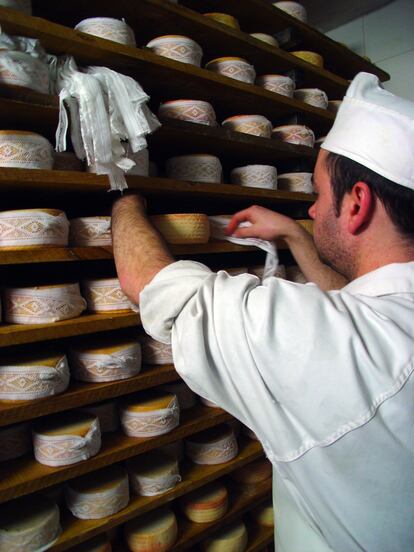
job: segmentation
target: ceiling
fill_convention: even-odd
[[[308,23],[325,32],[335,28],[388,4],[392,0],[299,0],[300,3],[306,7],[308,14]]]

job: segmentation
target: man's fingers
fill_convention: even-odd
[[[255,232],[254,227],[255,226],[251,226],[249,227],[238,228],[233,234],[234,237],[239,238],[251,238],[249,237],[257,238],[257,229]]]
[[[226,231],[227,235],[232,235],[236,230],[240,223],[248,221],[251,222],[251,208],[249,208],[235,213],[226,228]]]

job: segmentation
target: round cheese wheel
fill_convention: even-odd
[[[81,411],[68,411],[40,421],[34,426],[33,433],[33,440],[35,457],[37,461],[43,464],[51,466],[56,466],[69,465],[89,458],[97,454],[101,446],[101,436],[99,422],[97,417]]]
[[[129,461],[127,465],[132,487],[136,495],[151,496],[162,494],[175,487],[181,480],[177,459],[158,451],[154,451],[149,453],[141,455]]]
[[[2,506],[0,513],[0,552],[36,552],[49,548],[59,535],[61,531],[60,522],[60,515],[58,506],[53,502],[41,496],[37,495],[28,499],[20,499]]]
[[[167,242],[171,244],[201,244],[209,242],[210,232],[209,220],[207,216],[203,214],[167,214],[165,215],[157,215],[150,217],[151,221]]]
[[[34,132],[15,130],[0,130],[0,166],[3,167],[29,169],[38,169],[51,170],[53,166],[53,148],[51,143],[44,137]]]
[[[94,217],[85,217],[75,218],[70,220],[70,226],[69,241],[72,246],[92,246],[101,247],[105,246],[109,247],[112,246],[111,225],[111,216],[96,216]]]
[[[140,344],[135,341],[125,340],[118,340],[109,345],[103,345],[102,340],[87,346],[76,346],[71,349],[70,354],[72,372],[74,377],[81,381],[102,382],[126,379],[137,375],[141,369],[141,351]]]
[[[254,484],[266,480],[272,476],[272,465],[268,460],[264,459],[260,459],[250,463],[232,472],[231,477],[235,480],[241,483],[250,484]]]
[[[42,247],[59,246],[65,246],[68,244],[69,222],[64,212],[57,209],[23,209],[21,210],[16,210],[0,212],[0,247],[3,249],[30,249]]]
[[[75,283],[67,284],[47,285],[34,287],[8,288],[4,291],[5,305],[5,320],[10,323],[25,324],[36,324],[51,323],[76,317],[80,315],[85,309],[86,303],[80,294],[79,284]]]
[[[169,550],[176,540],[178,531],[176,519],[174,513],[169,509],[165,507],[148,513],[141,516],[126,523],[124,528],[126,541],[129,547],[132,552],[165,552]]]
[[[100,519],[115,514],[127,506],[129,501],[129,489],[128,476],[125,470],[119,465],[116,465],[84,476],[69,482],[66,489],[66,502],[69,509],[75,517],[82,519]]]
[[[142,349],[142,357],[143,363],[148,364],[160,365],[169,364],[173,364],[173,360],[172,351],[171,345],[160,342],[152,338],[148,335],[142,335],[138,338]]]
[[[64,392],[69,385],[70,375],[67,359],[65,355],[57,355],[59,356],[34,358],[27,360],[19,359],[7,361],[5,358],[0,366],[0,399],[6,401],[33,400],[54,395]]]
[[[149,437],[161,435],[172,431],[179,423],[179,407],[177,397],[172,393],[154,390],[150,390],[128,398],[122,402],[121,409],[121,424],[126,435],[133,437]]]
[[[201,544],[203,552],[243,552],[246,548],[248,540],[248,535],[246,527],[244,523],[240,521],[237,521],[215,532],[213,536]]]
[[[132,310],[132,304],[123,292],[120,285],[118,278],[99,278],[101,279],[85,280],[82,283],[83,293],[87,303],[88,311],[97,313],[104,312],[124,312]]]
[[[198,523],[208,523],[220,519],[226,513],[228,506],[228,493],[226,488],[222,485],[218,483],[212,483],[185,496],[180,500],[185,515],[192,521]]]
[[[253,518],[259,525],[267,527],[274,527],[274,513],[272,501],[270,500],[257,507],[250,512]]]
[[[198,464],[218,464],[228,462],[237,456],[238,450],[237,440],[234,435],[232,428],[227,425],[220,425],[192,436],[186,440],[186,452],[188,457],[194,462]]]
[[[0,428],[0,461],[6,461],[18,458],[28,453],[32,448],[32,441],[30,431],[30,424],[26,422],[3,427]]]

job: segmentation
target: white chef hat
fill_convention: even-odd
[[[362,72],[355,77],[349,87],[337,114],[334,124],[321,147],[326,150],[344,156],[361,164],[393,182],[414,190],[414,102],[397,96],[383,89],[376,75]]]

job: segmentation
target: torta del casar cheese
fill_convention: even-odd
[[[254,484],[265,480],[271,477],[272,473],[272,466],[270,462],[266,459],[259,459],[244,466],[232,472],[231,477],[235,480],[241,483],[248,484]]]
[[[49,548],[58,537],[61,531],[60,522],[60,515],[58,506],[52,501],[40,496],[36,496],[35,499],[31,498],[8,503],[2,507],[0,514],[0,552],[40,552]]]
[[[0,461],[6,461],[18,458],[26,454],[32,450],[32,442],[30,430],[30,424],[26,422],[3,427],[0,428]]]
[[[212,428],[192,436],[186,440],[186,452],[188,457],[194,462],[198,464],[211,464],[209,465],[224,463],[229,461],[236,457],[238,452],[238,445],[233,430],[230,426],[224,424]]]
[[[0,400],[10,401],[33,400],[54,395],[59,394],[65,391],[69,385],[70,375],[67,359],[65,355],[59,355],[51,357],[41,357],[27,360],[17,359],[14,361],[3,361],[0,366]]]
[[[132,310],[132,304],[123,292],[120,285],[118,278],[99,278],[101,279],[85,280],[82,283],[82,287],[85,298],[87,302],[88,311],[97,313],[104,312],[124,312]]]
[[[79,411],[71,411],[58,414],[40,421],[34,426],[33,433],[33,441],[35,457],[38,462],[50,466],[60,466],[73,464],[89,458],[97,454],[101,446],[101,435],[98,417]]]
[[[150,217],[151,221],[164,238],[170,244],[201,244],[209,242],[210,233],[209,218],[204,214],[183,214],[175,214],[155,215]]]
[[[92,415],[96,416],[99,420],[100,427],[101,433],[112,432],[117,431],[119,427],[119,420],[118,407],[116,401],[113,400],[89,405],[82,408],[82,410]]]
[[[5,249],[22,249],[55,246],[68,246],[69,222],[64,212],[57,209],[25,209],[0,212],[0,248]]]
[[[165,392],[154,390],[150,390],[123,400],[120,410],[121,423],[125,434],[131,437],[149,437],[158,436],[169,432],[179,425],[179,406],[177,398],[173,393]]]
[[[176,540],[178,531],[176,519],[174,513],[168,508],[164,507],[147,513],[126,523],[124,528],[126,541],[129,547],[132,552],[167,552],[172,546]]]
[[[141,351],[140,344],[135,341],[119,341],[108,346],[96,344],[89,346],[76,346],[72,348],[70,354],[71,368],[74,377],[80,381],[97,382],[113,381],[125,379],[135,376],[141,371]]]
[[[66,502],[69,509],[75,517],[82,519],[100,519],[115,514],[127,506],[129,502],[129,485],[127,472],[120,465],[115,465],[96,472],[91,473],[69,482],[66,488]]]
[[[99,247],[108,246],[106,247],[112,246],[111,227],[111,216],[96,216],[94,217],[83,217],[72,219],[70,221],[69,243],[73,246],[95,246]]]
[[[248,535],[246,527],[244,523],[240,521],[236,521],[229,525],[216,531],[211,538],[208,539],[201,545],[203,552],[244,552],[247,546],[248,539]]]
[[[154,339],[148,335],[140,335],[139,340],[142,350],[142,360],[144,364],[151,364],[158,365],[173,364],[173,360],[172,351],[171,345],[160,342]]]
[[[137,495],[148,496],[153,496],[162,494],[175,487],[181,480],[178,463],[177,459],[158,451],[154,451],[141,455],[129,461],[127,465],[132,488]]]
[[[53,146],[46,138],[34,132],[18,130],[0,130],[0,166],[3,167],[29,169],[38,169],[51,170],[53,166]]]
[[[47,285],[32,287],[10,288],[5,289],[4,293],[5,305],[5,321],[10,323],[25,324],[36,324],[51,323],[76,317],[80,315],[86,308],[86,302],[80,294],[79,284],[75,283],[69,284]]]
[[[215,521],[219,519],[226,513],[228,506],[228,494],[227,490],[222,484],[215,482],[193,492],[183,497],[180,501],[185,515],[192,521],[198,523],[207,523]]]

